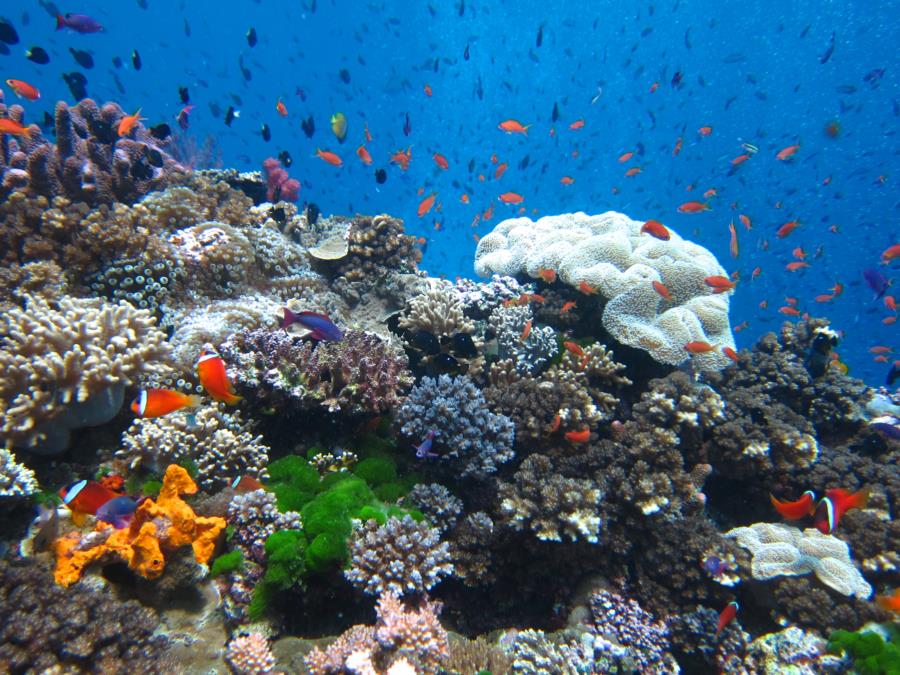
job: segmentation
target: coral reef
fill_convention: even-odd
[[[349,247],[347,255],[340,259],[335,272],[350,281],[361,281],[371,284],[386,275],[399,272],[415,272],[421,259],[421,252],[416,246],[416,237],[404,234],[403,221],[383,214],[372,217],[366,216],[356,216],[350,223],[348,234]]]
[[[404,499],[404,503],[408,503],[424,514],[429,521],[441,532],[445,532],[451,529],[456,523],[463,511],[463,502],[455,496],[444,486],[438,483],[424,484],[420,483],[415,485]]]
[[[448,549],[448,543],[440,541],[438,530],[430,527],[425,523],[417,523],[408,515],[401,518],[392,518],[381,526],[374,520],[355,524],[350,550],[350,567],[344,573],[345,577],[356,586],[367,593],[374,595],[389,593],[399,596],[428,591],[444,576],[452,574],[453,570]]]
[[[812,675],[823,672],[840,672],[842,664],[838,658],[825,653],[826,641],[814,633],[804,631],[796,626],[791,626],[781,631],[766,634],[754,639],[747,648],[744,664],[751,672],[770,673],[790,672],[799,675]]]
[[[92,205],[115,202],[132,203],[150,191],[163,189],[183,168],[163,150],[166,142],[156,137],[138,121],[128,135],[118,136],[117,130],[126,113],[116,103],[107,103],[100,107],[92,99],[85,99],[71,107],[61,101],[57,103],[55,111],[55,145],[45,140],[36,125],[32,125],[30,136],[6,141],[0,154],[0,169],[2,177],[2,197],[14,190],[26,190],[32,194],[50,197],[62,195]],[[21,106],[13,105],[7,108],[0,98],[0,114],[18,122],[23,122],[24,112]]]
[[[213,406],[202,408],[192,415],[171,415],[148,419],[135,419],[122,438],[122,445],[115,455],[133,470],[140,467],[153,471],[161,471],[170,464],[192,462],[197,468],[199,485],[205,490],[210,491],[227,486],[236,478],[245,475],[265,478],[269,450],[260,436],[254,436],[249,425],[241,420],[239,413],[230,413]]]
[[[0,448],[0,498],[9,497],[26,497],[38,491],[38,483],[33,471],[16,461],[15,457],[9,450]]]
[[[537,374],[557,355],[559,348],[555,331],[549,326],[535,326],[530,306],[502,306],[493,310],[490,316],[489,323],[496,333],[499,359],[512,360],[517,371],[523,374]]]
[[[208,562],[214,550],[219,534],[227,526],[224,518],[197,516],[188,504],[181,499],[180,494],[194,494],[198,488],[185,469],[171,464],[166,471],[159,495],[155,500],[147,499],[138,506],[128,527],[118,530],[99,522],[94,533],[83,535],[75,531],[53,542],[57,561],[54,577],[57,583],[63,586],[69,586],[79,580],[89,565],[112,558],[120,558],[137,574],[151,580],[159,577],[165,570],[165,551],[171,551],[182,546],[191,545],[197,562],[204,564]]]
[[[621,343],[647,351],[660,363],[676,365],[689,359],[684,344],[702,340],[715,346],[715,351],[694,356],[693,362],[702,370],[719,370],[731,363],[720,351],[724,347],[735,348],[728,319],[728,298],[724,293],[714,294],[703,280],[710,276],[725,276],[725,271],[710,252],[670,231],[670,238],[664,241],[641,233],[641,223],[613,211],[594,216],[578,213],[544,217],[535,222],[525,217],[504,220],[478,242],[474,269],[480,276],[525,274],[538,279],[540,269],[552,269],[565,284],[578,288],[582,283],[607,299],[602,318],[604,328]],[[651,281],[664,283],[672,300],[663,299],[652,286]]]
[[[274,671],[275,660],[265,636],[256,632],[234,638],[228,644],[225,656],[237,675],[266,675]]]
[[[164,334],[158,330],[149,311],[135,309],[127,303],[110,304],[100,300],[89,300],[66,297],[50,302],[38,297],[30,297],[24,308],[12,308],[0,317],[0,371],[0,416],[3,420],[0,430],[0,440],[8,446],[26,447],[35,452],[54,454],[66,449],[71,429],[106,422],[118,412],[123,400],[125,386],[133,385],[141,374],[167,372],[165,361],[169,353]]]
[[[411,391],[405,402],[397,409],[396,419],[404,435],[420,443],[431,431],[435,432],[432,449],[443,461],[447,460],[458,468],[460,476],[483,477],[496,471],[498,465],[508,461],[514,456],[512,448],[514,437],[513,423],[507,417],[487,411],[484,396],[468,377],[442,375],[436,379],[425,377]]]
[[[475,329],[475,323],[466,317],[462,300],[448,281],[429,280],[429,286],[421,293],[410,299],[406,310],[399,320],[399,327],[409,331],[424,330],[437,336],[452,335],[456,333],[472,333]]]
[[[725,536],[735,538],[738,544],[751,552],[753,557],[751,571],[752,577],[760,581],[783,575],[795,576],[814,572],[821,582],[844,596],[853,596],[863,599],[870,598],[873,588],[868,584],[850,559],[849,548],[845,542],[832,535],[826,535],[813,528],[802,530],[785,524],[757,523],[748,527],[740,527],[727,532]]]
[[[10,673],[91,672],[124,673],[128,672],[159,673],[173,672],[174,664],[168,663],[164,656],[167,640],[155,633],[160,621],[154,611],[133,600],[122,602],[109,588],[84,585],[64,589],[54,584],[51,575],[28,559],[0,560],[0,613],[5,619],[0,625],[0,671]]]

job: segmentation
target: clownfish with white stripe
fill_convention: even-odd
[[[210,348],[204,348],[201,353],[196,365],[199,381],[209,395],[217,402],[224,402],[229,405],[234,405],[242,398],[236,395],[227,374],[224,362],[219,354]]]
[[[59,490],[59,495],[72,513],[72,521],[79,526],[83,524],[86,515],[94,515],[108,502],[118,497],[118,494],[96,481],[81,480]]]
[[[819,502],[814,515],[814,527],[824,534],[831,534],[837,527],[843,514],[847,511],[854,508],[865,508],[869,495],[869,489],[865,488],[853,493],[841,488],[834,488],[826,491],[826,496]]]
[[[187,407],[199,407],[202,403],[202,398],[198,395],[189,395],[177,391],[165,389],[148,389],[142,391],[139,395],[131,404],[130,409],[138,416],[144,418],[151,418],[160,417],[183,409]]]

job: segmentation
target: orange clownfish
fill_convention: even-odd
[[[829,534],[836,529],[842,516],[847,511],[854,508],[865,508],[869,495],[869,490],[865,488],[853,493],[841,488],[834,488],[826,491],[826,495],[819,503],[815,511],[813,524],[822,534]]]
[[[772,505],[781,516],[787,520],[798,520],[813,514],[816,510],[815,503],[815,495],[813,491],[805,491],[798,500],[790,501],[782,501],[770,494],[770,500]]]
[[[224,362],[219,354],[211,349],[204,348],[201,353],[196,365],[199,380],[207,394],[216,401],[224,402],[229,405],[234,405],[242,398],[236,395],[227,374]]]
[[[654,220],[647,220],[641,227],[640,232],[649,234],[658,239],[666,241],[670,239],[670,234],[668,230],[661,222]]]
[[[365,145],[361,145],[357,148],[356,153],[360,160],[367,166],[372,164],[373,160]]]
[[[186,407],[196,407],[202,404],[202,398],[198,395],[189,395],[177,391],[165,389],[148,389],[142,391],[129,408],[138,416],[144,418],[151,418],[160,417],[182,409]]]
[[[329,151],[324,151],[318,148],[317,148],[315,156],[329,164],[336,167],[341,167],[343,163],[340,157],[336,153]]]
[[[727,277],[719,275],[715,275],[711,276],[704,277],[704,283],[712,289],[714,294],[718,294],[726,292],[735,288],[736,283]]]
[[[125,115],[120,121],[117,130],[118,137],[124,137],[130,134],[138,123],[142,118],[140,116],[141,110],[140,108],[132,115]]]
[[[34,101],[40,99],[40,93],[38,89],[29,83],[20,80],[12,79],[7,79],[6,83],[19,98],[24,98],[30,101]]]
[[[520,133],[526,135],[531,125],[523,125],[517,121],[512,119],[501,122],[498,126],[499,129],[507,133]]]
[[[684,349],[691,354],[701,354],[710,352],[715,350],[715,347],[707,342],[703,341],[692,341],[684,344]]]
[[[569,442],[577,444],[580,443],[586,443],[590,438],[590,433],[591,433],[589,429],[585,429],[580,431],[570,431],[565,433],[564,436]]]

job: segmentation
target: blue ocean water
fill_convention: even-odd
[[[471,276],[476,239],[505,217],[614,209],[640,220],[654,219],[712,250],[727,270],[741,275],[730,311],[739,347],[781,324],[783,306],[829,318],[844,337],[837,350],[853,375],[880,385],[891,363],[874,363],[871,346],[899,347],[892,311],[863,283],[862,269],[875,268],[888,279],[900,277],[897,264],[880,265],[881,252],[899,242],[897,180],[899,3],[653,3],[431,2],[231,2],[146,0],[112,3],[84,0],[77,6],[41,2],[7,2],[2,10],[18,28],[21,42],[0,58],[4,74],[39,86],[41,100],[25,104],[29,121],[39,120],[59,99],[75,103],[61,75],[78,70],[86,75],[88,96],[142,112],[149,125],[174,122],[180,110],[179,87],[188,87],[192,105],[187,141],[200,145],[212,138],[225,168],[258,169],[265,158],[287,151],[293,160],[289,173],[303,182],[299,200],[317,204],[324,213],[390,213],[405,219],[408,232],[428,239],[423,267],[433,274]],[[106,31],[88,35],[54,30],[56,9],[95,16]],[[340,144],[330,129],[329,118],[339,110],[349,119],[347,139]],[[389,162],[390,154],[410,147],[412,159],[406,172]],[[40,66],[25,58],[32,45],[46,48],[51,62]],[[527,134],[505,134],[497,125],[510,118],[529,126]],[[344,165],[338,169],[315,157],[316,148],[339,153]],[[71,49],[89,51],[95,64],[90,70],[76,64]],[[436,192],[436,208],[421,218],[416,215],[421,199]],[[688,215],[677,212],[688,201],[708,202],[708,211]],[[740,255],[729,255],[729,223],[736,227]],[[366,167],[355,154],[363,142],[375,161]],[[733,170],[732,160],[745,153],[744,143],[759,149]],[[523,196],[521,205],[497,200],[506,191]],[[815,301],[838,284],[844,291],[828,302]],[[776,231],[790,220],[801,225],[780,239]],[[308,139],[300,124],[311,116],[317,130]],[[777,152],[799,144],[791,160],[778,161]],[[223,121],[229,105],[240,113],[229,127]],[[435,152],[447,158],[449,169],[441,170],[432,158]],[[385,184],[375,182],[376,168],[388,171]],[[288,109],[286,118],[275,112],[279,98]],[[251,48],[246,37],[252,27],[259,41]],[[791,262],[809,263],[793,273],[785,268]],[[134,69],[132,51],[139,50],[141,69]],[[267,142],[260,131],[265,123],[272,132]],[[509,168],[496,180],[498,165]]]

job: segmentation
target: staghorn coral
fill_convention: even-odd
[[[27,497],[38,491],[38,483],[33,471],[24,465],[17,462],[15,457],[8,449],[0,448],[0,498],[21,497]]]
[[[397,405],[403,392],[412,382],[402,350],[375,334],[352,329],[346,331],[340,342],[312,342],[283,331],[244,331],[233,334],[219,349],[234,375],[234,382],[241,388],[253,389],[257,398],[277,404],[290,404],[303,409],[321,409],[352,414],[385,412]]]
[[[401,518],[391,518],[382,526],[372,519],[364,523],[356,521],[350,547],[350,566],[343,575],[358,588],[372,595],[389,592],[398,596],[430,590],[442,577],[451,574],[453,570],[446,542],[440,542],[440,532],[424,523],[418,523],[408,515]]]
[[[394,595],[387,593],[381,595],[376,608],[377,620],[374,627],[354,625],[324,651],[315,648],[305,657],[305,664],[311,675],[334,675],[345,672],[351,664],[377,664],[377,670],[365,670],[360,672],[413,672],[425,675],[434,675],[439,672],[449,654],[447,633],[438,620],[441,604],[424,599],[415,607],[408,607]],[[404,660],[415,670],[398,670]]]
[[[504,220],[480,240],[476,251],[475,270],[481,276],[496,274],[524,274],[537,279],[541,268],[556,270],[559,280],[572,287],[585,283],[594,288],[607,300],[602,317],[604,329],[623,344],[647,351],[660,363],[677,365],[690,358],[683,345],[691,341],[704,341],[715,345],[718,350],[693,357],[693,363],[705,370],[719,370],[731,363],[720,351],[725,346],[734,347],[728,316],[729,301],[726,294],[713,294],[703,279],[709,275],[726,275],[720,264],[708,250],[682,238],[674,231],[666,242],[640,233],[641,223],[614,211],[594,216],[578,213],[544,217],[535,222],[525,217]],[[653,280],[664,282],[673,297],[671,301],[664,300],[652,287]]]
[[[379,278],[394,273],[416,272],[422,256],[421,252],[416,246],[415,237],[404,234],[403,221],[384,214],[372,217],[359,215],[353,218],[350,224],[348,236],[349,249],[347,256],[340,259],[336,269],[337,276],[342,276],[351,281],[364,281],[370,284],[377,282]]]
[[[482,478],[496,471],[497,466],[513,458],[514,425],[509,418],[487,411],[484,396],[466,375],[453,378],[443,375],[436,379],[425,377],[413,388],[406,400],[396,411],[396,421],[401,426],[403,434],[419,442],[432,431],[436,432],[431,450],[440,455],[442,461],[448,461],[458,468],[460,476]]]
[[[557,355],[559,348],[554,330],[549,326],[534,326],[531,308],[527,306],[501,306],[493,310],[488,323],[496,332],[499,359],[512,360],[517,371],[523,374],[537,374]]]
[[[198,481],[203,490],[212,491],[229,485],[233,479],[245,475],[266,477],[265,468],[268,462],[268,447],[262,443],[262,437],[253,435],[249,424],[243,422],[237,412],[230,413],[213,406],[201,409],[192,416],[172,415],[147,419],[135,419],[123,435],[121,447],[115,455],[125,461],[131,470],[141,466],[157,472],[172,463],[194,462],[198,471]]]
[[[245,635],[241,635],[229,641],[226,650],[225,657],[237,675],[266,675],[274,671],[275,659],[269,647],[267,638],[259,632],[252,632]]]
[[[727,532],[724,536],[735,538],[738,544],[752,553],[751,574],[754,579],[765,580],[784,575],[791,576],[803,575],[813,572],[822,583],[843,595],[865,599],[871,596],[872,590],[850,559],[849,548],[845,542],[831,535],[825,535],[812,528],[802,530],[785,524],[775,523],[757,523],[747,527],[738,527]]]
[[[133,600],[122,601],[107,587],[80,585],[65,590],[53,583],[52,576],[32,559],[0,560],[0,614],[5,618],[0,624],[0,671],[7,673],[171,673],[174,666],[165,659],[166,638],[156,634],[159,620],[154,611]]]
[[[89,565],[99,561],[118,558],[125,562],[138,575],[151,580],[158,578],[165,571],[165,552],[191,544],[197,563],[206,564],[212,555],[219,535],[226,525],[224,518],[197,516],[180,495],[196,493],[197,487],[184,468],[171,464],[166,471],[160,493],[156,499],[147,499],[138,506],[128,526],[123,529],[114,529],[105,523],[99,522],[94,533],[83,536],[76,531],[54,541],[53,548],[56,558],[55,581],[62,586],[69,586],[79,580]]]
[[[417,483],[403,500],[407,503],[422,512],[426,517],[439,531],[444,532],[449,530],[455,525],[463,510],[463,501],[455,496],[444,486],[438,483],[427,484]]]
[[[148,311],[135,309],[127,303],[112,304],[97,300],[85,300],[67,297],[51,302],[39,297],[29,297],[24,309],[16,307],[4,313],[0,319],[0,419],[0,440],[8,446],[27,447],[35,451],[52,454],[65,450],[70,429],[102,423],[112,418],[121,406],[125,386],[133,384],[142,373],[167,373],[168,344]]]
[[[31,136],[5,140],[0,157],[0,196],[7,196],[12,189],[49,197],[61,195],[93,205],[116,202],[131,203],[149,192],[162,189],[183,169],[164,149],[166,142],[154,137],[139,121],[125,138],[115,132],[125,113],[116,103],[107,103],[100,107],[92,99],[84,99],[73,107],[62,101],[55,104],[55,145],[46,140],[36,125],[31,125]],[[21,122],[23,117],[22,106],[14,105],[7,108],[0,97],[0,113]]]
[[[513,478],[513,483],[500,482],[498,492],[501,512],[508,523],[517,530],[530,528],[540,540],[562,542],[564,536],[572,541],[585,540],[591,543],[597,543],[601,524],[598,507],[603,496],[598,486],[589,479],[565,477],[553,471],[552,463],[548,457],[541,455],[531,455],[523,461]]]

